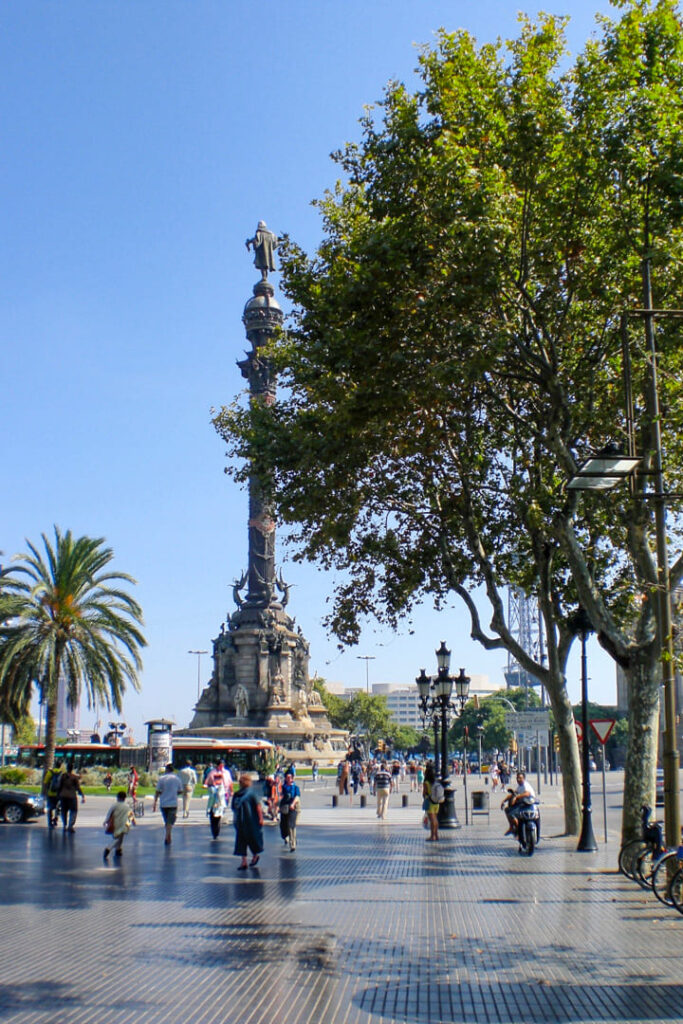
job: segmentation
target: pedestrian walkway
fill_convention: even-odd
[[[296,853],[284,850],[277,827],[266,827],[266,850],[257,868],[239,876],[228,825],[215,843],[200,811],[174,829],[172,847],[164,847],[160,817],[148,814],[126,839],[121,865],[102,862],[104,805],[89,801],[73,835],[47,831],[44,822],[0,827],[2,894],[0,941],[0,1018],[4,1024],[176,1024],[391,1024],[547,1022],[680,1022],[683,1018],[683,917],[663,907],[614,871],[617,844],[602,845],[597,854],[576,854],[576,841],[558,837],[560,815],[549,793],[544,820],[547,834],[533,859],[519,857],[499,812],[444,836],[438,844],[426,843],[418,808],[392,807],[390,821],[378,823],[371,808],[305,808]]]

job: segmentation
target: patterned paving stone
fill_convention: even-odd
[[[397,808],[387,825],[369,815],[354,819],[347,808],[336,819],[322,811],[307,814],[295,855],[284,851],[275,827],[266,830],[266,851],[258,868],[238,876],[229,827],[214,844],[203,821],[176,828],[171,849],[163,847],[158,820],[148,819],[127,838],[122,865],[103,863],[100,811],[81,821],[75,836],[49,833],[42,823],[0,828],[2,895],[0,939],[0,1020],[5,1024],[167,1024],[271,1024],[447,1024],[658,1022],[683,1021],[682,918],[615,873],[616,845],[601,848],[597,855],[577,855],[569,839],[545,838],[533,859],[519,858],[514,842],[502,838],[500,820],[484,821],[445,836],[439,844],[427,844],[415,809],[406,816]]]

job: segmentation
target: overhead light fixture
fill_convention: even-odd
[[[638,467],[642,461],[641,457],[624,455],[616,445],[610,444],[599,452],[583,460],[574,476],[570,479],[567,485],[568,489],[602,491],[611,490],[627,479]]]

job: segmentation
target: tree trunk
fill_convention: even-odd
[[[564,802],[565,834],[570,835],[578,835],[581,827],[581,777],[579,751],[572,707],[566,689],[565,681],[560,685],[550,685],[546,687],[550,699],[559,740]]]
[[[655,795],[659,718],[659,686],[661,673],[657,658],[658,650],[657,642],[653,643],[633,656],[630,667],[626,670],[629,699],[629,725],[623,800],[622,825],[622,843],[641,836],[641,809],[643,804],[655,808]]]
[[[52,768],[54,764],[54,759],[56,743],[57,707],[57,699],[48,699],[46,696],[46,724],[45,747],[44,769]]]

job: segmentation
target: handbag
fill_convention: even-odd
[[[112,816],[106,819],[104,826],[104,830],[106,834],[114,834],[114,821]]]
[[[429,797],[425,796],[423,800],[422,806],[422,810],[426,812],[430,810],[429,809],[431,801],[430,801]]]

